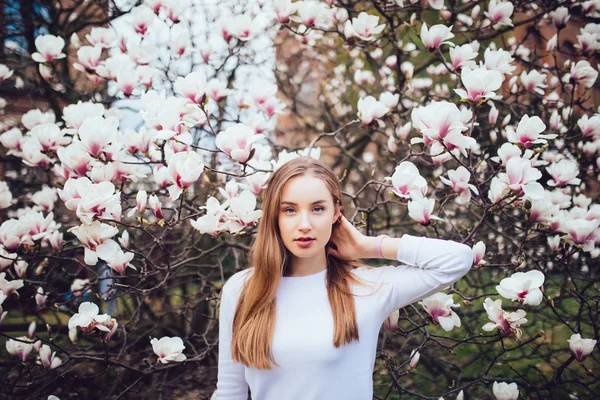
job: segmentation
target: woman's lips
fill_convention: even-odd
[[[310,246],[315,240],[316,239],[304,240],[297,239],[296,242],[299,246],[305,248]]]

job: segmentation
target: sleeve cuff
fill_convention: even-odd
[[[425,237],[418,237],[404,234],[401,239],[397,254],[397,260],[405,264],[412,266],[416,266],[417,262],[418,254]]]

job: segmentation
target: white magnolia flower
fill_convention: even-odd
[[[502,300],[500,299],[493,301],[489,298],[486,298],[483,305],[488,315],[488,318],[492,321],[485,324],[482,328],[485,331],[491,331],[496,329],[506,336],[512,332],[513,332],[518,340],[521,337],[522,333],[519,327],[528,321],[525,317],[527,313],[521,309],[511,313],[507,312],[502,309]]]
[[[519,396],[519,392],[517,384],[513,382],[509,384],[504,382],[496,382],[496,380],[493,384],[493,393],[497,400],[517,400]]]
[[[496,96],[495,91],[499,89],[502,85],[503,77],[499,71],[486,69],[482,67],[471,70],[471,68],[464,66],[461,71],[461,80],[466,90],[462,89],[453,89],[464,100],[468,100],[476,103]]]
[[[34,349],[34,343],[31,339],[26,336],[22,336],[15,339],[11,339],[7,340],[6,345],[6,349],[8,353],[19,358],[19,360],[23,362],[27,360]]]
[[[392,182],[392,191],[398,196],[402,198],[410,198],[411,192],[418,191],[423,195],[425,195],[427,191],[427,182],[420,174],[418,169],[411,161],[402,161],[395,169],[391,177],[385,177],[384,180]]]
[[[583,361],[588,355],[592,353],[598,341],[594,339],[586,339],[582,338],[580,334],[573,334],[568,340],[571,350],[575,356],[578,361]]]
[[[508,299],[521,302],[525,304],[536,306],[540,304],[543,298],[543,295],[540,289],[541,286],[544,282],[545,278],[543,273],[536,270],[525,272],[519,272],[515,273],[510,277],[502,279],[496,289],[501,296]]]
[[[361,120],[364,125],[368,125],[374,121],[382,117],[391,110],[382,102],[376,100],[373,96],[367,96],[367,97],[359,99],[357,105],[358,111],[357,115]]]
[[[483,241],[479,241],[474,245],[472,249],[473,253],[473,261],[475,265],[482,265],[486,263],[487,262],[483,259],[485,255],[486,247],[485,243]]]
[[[65,43],[64,39],[60,37],[52,35],[40,35],[35,39],[35,44],[37,51],[31,55],[33,60],[39,63],[50,62],[55,60],[64,58],[66,55],[62,51],[64,47]]]
[[[43,344],[40,349],[38,358],[36,363],[41,365],[46,368],[54,369],[58,367],[63,363],[61,359],[57,356],[56,357],[56,352],[52,352],[51,347],[45,344]]]
[[[548,186],[558,186],[563,187],[566,185],[578,185],[581,183],[581,179],[577,177],[579,170],[579,165],[574,161],[567,159],[563,159],[558,162],[554,162],[548,167],[546,167],[546,170],[553,178],[547,181]]]
[[[441,45],[446,44],[452,47],[456,45],[448,40],[456,36],[451,32],[452,26],[448,27],[444,25],[440,24],[431,26],[431,28],[427,27],[426,23],[423,23],[421,29],[420,36],[423,43],[425,47],[432,49],[438,49]]]
[[[379,21],[379,17],[374,15],[370,15],[365,12],[361,12],[358,16],[350,21],[346,21],[344,30],[344,34],[347,39],[354,37],[357,37],[366,41],[373,41],[376,35],[380,34],[385,28],[385,24],[378,25]]]
[[[448,179],[440,175],[440,180],[445,184],[451,187],[459,196],[455,198],[455,201],[460,204],[467,204],[471,198],[471,191],[476,194],[479,193],[477,189],[473,184],[469,184],[469,182],[471,175],[469,171],[463,166],[459,166],[456,170],[448,170]]]
[[[186,360],[188,358],[183,353],[185,347],[183,341],[180,337],[162,337],[161,339],[153,338],[150,341],[154,352],[158,357],[157,362],[164,364],[171,362],[181,362]]]
[[[460,327],[461,323],[460,319],[456,313],[451,309],[461,306],[458,304],[454,304],[453,295],[451,295],[439,292],[422,300],[419,303],[432,318],[434,322],[439,323],[442,328],[446,331],[450,331],[455,327]]]

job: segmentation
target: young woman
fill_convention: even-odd
[[[471,248],[457,242],[404,235],[394,238],[385,236],[369,237],[362,234],[343,215],[341,187],[337,177],[326,165],[312,158],[302,157],[289,161],[273,173],[262,196],[264,213],[258,224],[258,231],[250,252],[250,267],[233,275],[223,286],[220,311],[218,381],[216,400],[247,400],[249,388],[252,400],[371,400],[373,393],[372,377],[379,331],[384,321],[393,311],[441,290],[466,274],[472,265]],[[372,268],[362,264],[359,259],[383,258],[401,261],[403,265]]]

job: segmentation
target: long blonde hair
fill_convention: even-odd
[[[289,252],[284,245],[279,232],[278,215],[283,187],[291,178],[307,174],[323,180],[332,195],[335,207],[343,214],[342,194],[339,180],[333,171],[320,161],[309,157],[299,157],[284,164],[272,174],[262,195],[263,215],[259,221],[257,233],[249,254],[250,264],[255,270],[241,291],[233,320],[231,350],[233,359],[249,367],[260,369],[271,369],[271,364],[278,365],[273,356],[271,345],[275,329],[276,293],[281,278],[286,269],[289,258]],[[334,320],[334,334],[333,343],[336,348],[359,339],[354,297],[350,289],[350,283],[362,284],[351,271],[350,267],[367,266],[359,260],[346,261],[327,254],[327,274],[326,282],[329,300]]]

